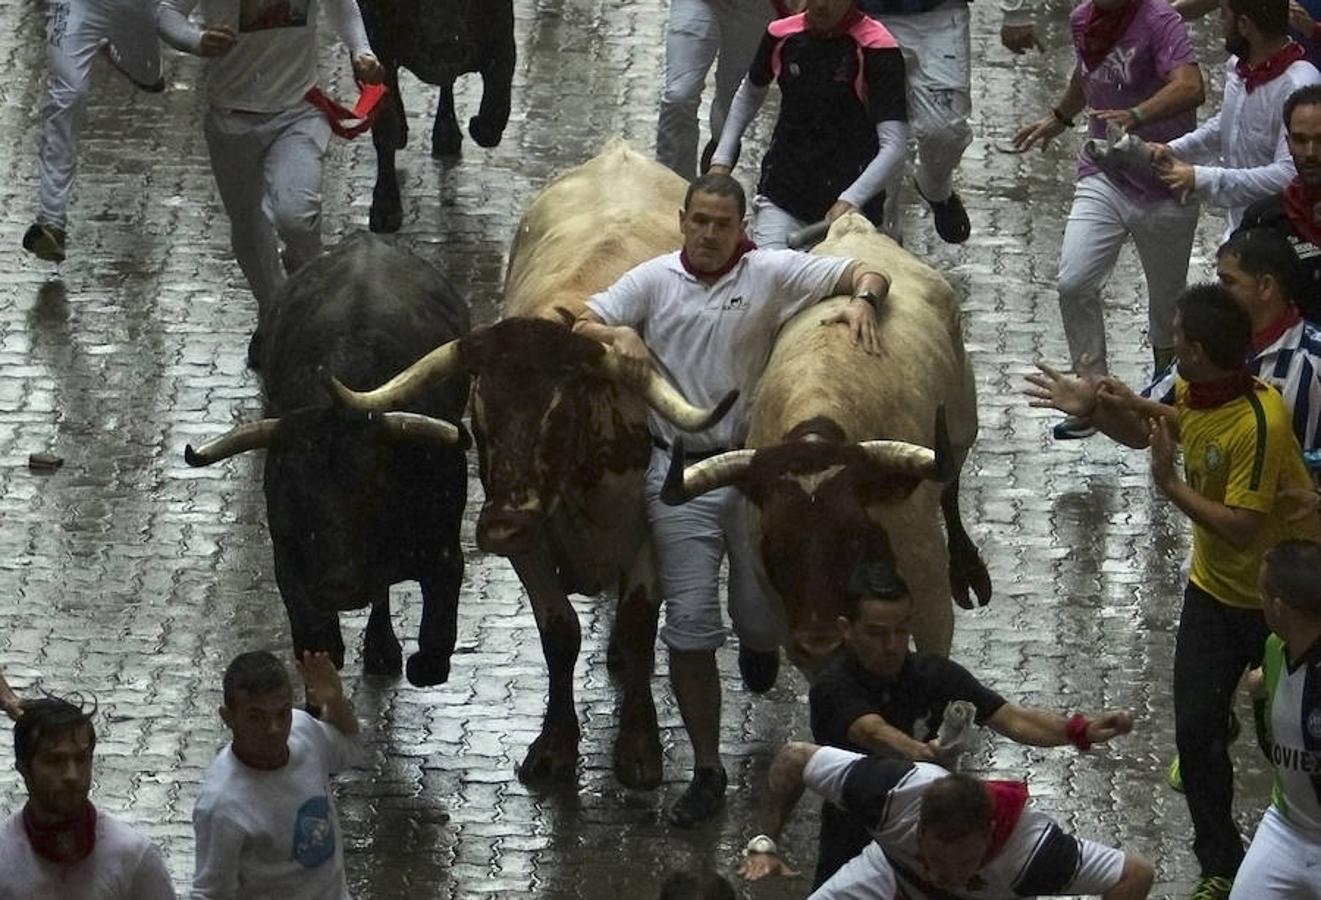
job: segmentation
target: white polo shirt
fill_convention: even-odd
[[[696,451],[740,446],[746,437],[750,398],[765,367],[780,327],[799,311],[828,297],[851,261],[843,258],[811,255],[791,250],[753,250],[744,255],[728,273],[709,285],[684,269],[678,251],[649,261],[630,270],[605,292],[594,295],[586,305],[608,326],[626,325],[637,330],[654,356],[661,371],[690,402],[700,407],[713,407],[730,389],[738,389],[741,395],[727,416],[705,432],[684,437],[685,446]],[[653,411],[648,419],[652,435],[671,443],[679,430]]]
[[[1024,810],[999,852],[981,867],[965,888],[945,892],[926,883],[917,837],[922,796],[932,783],[950,775],[944,768],[931,764],[868,756],[825,746],[814,754],[804,770],[804,781],[814,792],[859,818],[875,841],[811,895],[810,900],[891,900],[898,895],[914,900],[957,898],[961,900],[1018,900],[1031,896],[1100,895],[1116,885],[1123,875],[1124,852],[1069,835],[1047,816],[1029,808]]]

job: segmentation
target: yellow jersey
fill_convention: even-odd
[[[1292,487],[1310,489],[1312,484],[1282,396],[1272,387],[1256,379],[1254,390],[1222,405],[1198,410],[1187,406],[1188,382],[1176,380],[1175,393],[1186,481],[1199,495],[1230,507],[1257,511],[1266,515],[1266,522],[1248,547],[1239,550],[1195,522],[1190,579],[1194,584],[1228,606],[1259,608],[1258,573],[1264,551],[1289,537],[1321,540],[1321,528],[1314,515],[1292,525],[1274,510],[1278,491]]]

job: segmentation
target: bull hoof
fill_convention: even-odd
[[[486,148],[494,148],[501,142],[504,126],[490,126],[484,125],[480,117],[474,116],[469,121],[468,131],[473,140],[480,146]]]
[[[378,209],[377,205],[373,204],[369,216],[369,228],[374,233],[396,233],[402,225],[402,210],[398,207],[391,209]]]
[[[411,655],[408,660],[406,677],[409,683],[418,687],[426,687],[444,684],[448,679],[450,672],[450,657],[446,654],[420,651]]]
[[[576,776],[578,757],[578,737],[576,727],[573,732],[544,730],[531,745],[523,762],[517,769],[519,780],[525,783],[535,783],[572,781]]]
[[[363,670],[365,675],[383,677],[397,677],[403,670],[402,648],[397,639],[381,639],[377,641],[369,641],[364,648],[363,657]]]
[[[438,132],[433,134],[431,153],[433,158],[452,158],[461,156],[462,136],[457,130],[452,132],[447,131],[443,133]]]
[[[621,704],[619,729],[614,746],[614,767],[617,779],[626,787],[637,789],[653,789],[661,783],[663,771],[662,764],[662,751],[655,708],[648,685],[646,689],[625,696]]]

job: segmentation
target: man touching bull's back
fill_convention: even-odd
[[[877,346],[875,310],[888,293],[889,279],[856,261],[777,250],[758,251],[745,235],[746,200],[739,183],[725,174],[705,175],[690,186],[680,218],[684,248],[634,267],[606,291],[593,297],[574,330],[610,345],[622,356],[630,376],[642,381],[653,361],[694,404],[714,403],[733,386],[741,396],[725,420],[697,436],[688,457],[699,459],[742,445],[748,426],[748,399],[767,362],[779,327],[803,308],[831,296],[851,292],[856,300],[822,324],[843,323],[869,351]],[[714,652],[726,640],[717,597],[717,578],[723,555],[730,555],[729,612],[740,641],[739,663],[745,686],[761,694],[775,683],[783,625],[778,607],[767,599],[757,572],[754,549],[746,545],[746,508],[733,487],[717,490],[680,507],[665,506],[659,498],[669,461],[668,448],[678,434],[671,424],[653,415],[649,421],[655,447],[647,475],[648,511],[667,614],[660,636],[668,647],[672,686],[694,751],[695,770],[690,786],[670,810],[670,821],[684,828],[709,818],[719,806],[727,784],[718,749],[721,694]]]

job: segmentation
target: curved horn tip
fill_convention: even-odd
[[[665,505],[676,506],[686,503],[689,499],[686,494],[684,481],[685,455],[683,443],[681,439],[676,438],[671,448],[671,459],[660,494],[660,498]]]
[[[727,415],[730,410],[740,396],[740,392],[737,388],[730,391],[718,402],[702,425],[701,428],[707,428],[717,423]]]
[[[185,462],[192,467],[203,467],[209,465],[212,460],[198,453],[191,444],[187,444],[184,451]]]
[[[328,371],[323,374],[323,385],[330,398],[337,406],[354,408],[358,408],[360,404],[356,402],[357,398],[353,391],[348,388],[335,376]]]

